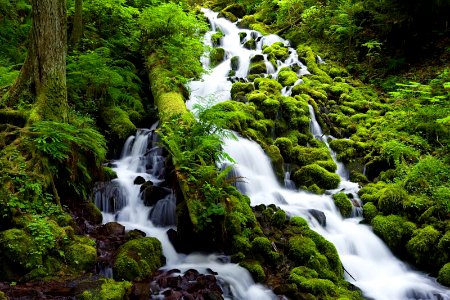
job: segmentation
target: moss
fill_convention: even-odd
[[[0,291],[0,300],[9,300],[9,298],[3,293],[5,292]]]
[[[267,54],[269,61],[275,66],[277,66],[276,60],[280,60],[284,61],[285,60],[289,57],[288,48],[284,46],[285,45],[281,42],[276,42],[271,45],[263,48],[263,54]]]
[[[26,124],[28,117],[27,113],[22,111],[14,110],[7,108],[5,109],[0,109],[0,124],[10,124],[22,127]]]
[[[344,218],[346,218],[350,217],[352,212],[353,206],[351,202],[348,198],[346,194],[342,192],[335,194],[333,196],[334,203],[339,210],[341,214]]]
[[[389,247],[396,253],[402,253],[403,250],[406,243],[412,236],[413,232],[416,228],[415,224],[406,220],[400,216],[394,215],[384,216],[378,215],[373,218],[371,223],[373,227],[373,231],[384,240]]]
[[[282,85],[275,80],[274,79],[266,78],[258,78],[254,80],[255,87],[256,89],[261,91],[266,92],[267,95],[281,96]]]
[[[261,106],[261,109],[266,117],[268,118],[275,119],[276,116],[279,108],[280,106],[280,102],[277,100],[269,98],[268,98],[264,100]]]
[[[374,218],[378,215],[378,211],[375,205],[371,202],[367,202],[367,203],[363,205],[363,215],[367,222],[370,223],[372,222],[373,218]]]
[[[165,259],[162,253],[162,248],[160,242],[155,238],[147,237],[131,240],[124,244],[118,249],[118,253],[113,268],[115,279],[136,280],[141,280],[148,277],[165,263]]]
[[[292,226],[301,227],[299,228],[304,227],[309,228],[309,226],[306,220],[301,217],[295,216],[290,219],[290,223]]]
[[[225,56],[225,50],[222,48],[213,48],[210,53],[210,57],[211,65],[212,67],[216,66],[222,62],[224,60]]]
[[[272,224],[277,227],[279,228],[281,227],[285,224],[286,220],[286,214],[283,210],[279,209],[273,215],[271,219],[272,219]]]
[[[230,61],[231,67],[231,68],[233,71],[237,71],[239,68],[240,63],[239,60],[239,56],[235,56],[233,57],[232,57]]]
[[[439,271],[437,279],[437,281],[443,285],[450,287],[450,263],[446,263]]]
[[[97,252],[95,248],[89,245],[83,244],[75,244],[75,243],[65,248],[65,257],[68,265],[69,265],[73,268],[78,271],[88,271],[93,269],[95,265],[97,256]]]
[[[293,146],[292,140],[286,137],[280,137],[276,139],[274,143],[279,149],[282,156],[286,159],[290,159]]]
[[[250,65],[249,70],[249,74],[262,74],[267,73],[267,69],[266,65],[264,61],[260,61],[256,62],[252,62]]]
[[[305,45],[301,45],[297,47],[297,51],[301,60],[302,60],[307,67],[309,71],[313,74],[321,76],[322,80],[322,82],[330,84],[332,83],[332,79],[328,76],[328,74],[319,68],[316,62],[316,55],[315,55],[310,47]]]
[[[85,291],[81,294],[79,298],[83,300],[117,300],[128,299],[128,297],[131,293],[132,283],[127,281],[116,282],[112,279],[102,279],[104,282],[99,288],[91,291]]]
[[[222,11],[226,12],[230,12],[234,15],[239,18],[243,18],[246,14],[246,12],[245,8],[242,4],[238,3],[234,3],[234,4],[229,5],[222,10]]]
[[[252,92],[253,90],[254,92],[254,87],[252,83],[250,83],[234,82],[231,89],[231,96],[233,100],[236,100],[241,97],[245,97],[247,94]]]
[[[278,82],[284,86],[292,86],[298,79],[297,74],[289,68],[282,68],[278,74]]]
[[[243,46],[244,46],[244,48],[251,50],[256,50],[256,41],[254,39],[250,39],[246,41]]]
[[[237,24],[239,28],[243,28],[250,29],[250,25],[255,23],[257,22],[254,16],[252,15],[245,15]]]
[[[256,283],[257,282],[264,282],[266,276],[263,268],[258,262],[254,261],[249,262],[245,261],[247,262],[241,262],[240,265],[248,270],[252,276]]]
[[[301,185],[309,186],[315,184],[321,188],[326,189],[333,189],[338,187],[340,180],[338,175],[330,172],[320,166],[316,164],[311,164],[301,168],[293,174],[293,178],[296,184]]]
[[[390,185],[385,188],[380,197],[378,203],[378,207],[379,211],[386,215],[393,214],[400,214],[403,210],[403,202],[407,200],[408,195],[404,189],[398,186],[394,185]]]
[[[108,167],[104,166],[102,168],[103,171],[104,181],[110,181],[116,178],[117,178],[117,176],[116,172],[112,169]]]
[[[240,235],[237,235],[233,236],[232,246],[233,250],[233,253],[239,253],[237,252],[245,253],[249,253],[251,248],[252,248],[252,245],[247,237]]]
[[[254,22],[256,23],[251,23],[249,26],[249,28],[253,30],[258,31],[262,34],[265,35],[267,35],[271,33],[270,29],[266,24],[258,22]]]
[[[288,246],[288,254],[289,258],[293,260],[296,264],[301,265],[306,265],[310,260],[312,258],[318,254],[317,251],[316,246],[312,239],[302,236],[296,236],[289,239]]]
[[[220,31],[218,32],[217,32],[213,34],[212,33],[211,39],[213,46],[217,47],[218,46],[221,44],[221,40],[224,35],[224,33]]]
[[[441,237],[441,233],[432,226],[429,225],[421,229],[414,230],[413,237],[407,242],[406,247],[408,252],[414,259],[417,264],[430,270],[438,271],[434,269],[443,258],[444,259],[441,254],[438,250],[438,244]]]
[[[39,249],[32,236],[28,234],[25,230],[15,228],[6,230],[0,233],[0,255],[2,258],[2,262],[7,263],[16,271],[26,270],[29,271],[43,265],[43,260],[42,253]]]
[[[225,18],[234,23],[234,22],[238,21],[238,18],[232,13],[228,11],[223,11],[223,10],[218,14],[218,18]]]
[[[301,146],[297,146],[292,149],[292,154],[295,159],[294,162],[300,166],[305,166],[316,162],[317,161],[329,161],[333,163],[331,156],[329,152],[325,147],[321,148],[313,148]]]
[[[86,217],[87,220],[93,224],[97,225],[102,223],[103,216],[102,215],[101,211],[96,207],[94,203],[90,202],[88,202],[85,207],[87,212]]]
[[[110,106],[112,107],[107,107],[103,109],[102,113],[102,117],[103,121],[107,124],[109,131],[115,140],[123,141],[131,135],[136,132],[136,128],[134,124],[130,120],[126,112],[120,108],[115,106]]]
[[[330,172],[335,172],[337,170],[337,166],[335,162],[331,160],[327,160],[325,161],[316,161],[315,163]]]

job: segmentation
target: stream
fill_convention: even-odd
[[[245,177],[245,188],[241,190],[250,197],[252,206],[260,204],[275,204],[286,211],[288,215],[305,217],[312,229],[318,232],[335,245],[345,268],[352,277],[345,278],[361,289],[366,297],[379,300],[408,299],[450,299],[449,290],[437,284],[435,279],[414,271],[394,256],[383,242],[374,234],[369,226],[358,224],[362,219],[360,209],[354,209],[353,218],[343,219],[329,195],[316,195],[296,190],[286,171],[285,186],[281,186],[274,173],[270,160],[258,144],[238,136],[238,140],[225,140],[225,150],[236,162],[235,168],[239,175]],[[125,226],[127,230],[138,229],[160,240],[166,260],[163,270],[177,269],[180,274],[192,268],[207,273],[209,269],[216,272],[218,281],[223,287],[225,299],[248,300],[272,300],[279,299],[272,291],[259,284],[255,284],[248,271],[236,264],[227,262],[227,258],[218,254],[178,254],[169,240],[167,233],[168,229],[176,229],[175,197],[164,181],[164,159],[163,151],[158,144],[158,137],[155,130],[159,124],[155,124],[149,129],[141,129],[126,141],[120,159],[113,162],[113,169],[119,177],[111,182],[105,195],[96,195],[96,204],[102,211],[104,223],[115,221]],[[225,34],[219,46],[225,49],[226,57],[224,61],[214,68],[209,68],[209,58],[205,55],[202,59],[203,66],[211,71],[198,80],[190,83],[191,97],[187,104],[189,109],[206,98],[213,99],[216,103],[230,99],[231,81],[227,78],[231,68],[231,58],[238,55],[240,64],[235,76],[245,81],[249,68],[250,58],[256,54],[262,54],[262,46],[281,42],[288,46],[288,42],[275,35],[263,36],[254,30],[240,29],[234,24],[223,18],[217,18],[217,13],[204,9],[203,11],[210,21],[211,29],[205,36],[205,44],[212,46],[211,36],[219,29]],[[302,76],[309,73],[306,67],[299,60],[295,49],[289,48],[290,57],[283,61],[278,61],[276,69],[265,58],[268,69],[267,73],[276,78],[278,70],[284,66],[298,65],[297,75]],[[145,205],[141,189],[142,185],[134,182],[138,177],[146,182],[151,181],[162,193],[161,199],[151,206]],[[348,172],[343,164],[336,161],[339,174],[342,180],[338,189],[328,192],[333,193],[342,190],[353,195],[357,200],[358,184],[348,181]],[[326,143],[331,137],[324,135],[314,116],[314,111],[310,107],[311,119],[310,129],[315,137]],[[327,225],[323,227],[309,213],[310,208],[325,212]],[[245,49],[243,45],[251,36],[257,41],[256,50]],[[291,88],[283,88],[283,95],[290,95]],[[247,32],[247,37],[241,41],[239,32]],[[153,299],[162,299],[162,295],[155,295]],[[296,84],[302,84],[299,79]],[[110,270],[104,273],[111,274]]]

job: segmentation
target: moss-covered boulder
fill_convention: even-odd
[[[218,32],[217,32],[213,34],[212,33],[211,39],[213,46],[216,47],[220,45],[221,43],[221,39],[223,38],[224,34],[224,33],[220,31]]]
[[[431,225],[424,227],[425,228],[418,229],[413,232],[413,236],[406,245],[406,248],[408,252],[414,259],[416,263],[427,270],[437,272],[436,268],[446,262],[447,258],[445,253],[441,253],[438,249],[438,244],[442,234],[436,229]]]
[[[225,56],[225,50],[222,48],[213,48],[210,53],[210,57],[211,65],[212,67],[216,66],[222,62],[224,60]]]
[[[250,65],[249,70],[249,74],[263,74],[267,73],[267,67],[265,63],[265,61],[260,61],[256,62],[251,62]]]
[[[9,300],[9,296],[8,298],[1,290],[0,292],[0,300]]]
[[[379,236],[383,239],[390,249],[397,253],[404,254],[404,247],[406,243],[411,237],[413,233],[416,228],[415,224],[406,220],[400,216],[396,215],[392,215],[386,216],[378,215],[373,218],[371,223],[373,227],[373,231]]]
[[[136,132],[136,126],[131,122],[129,117],[127,113],[119,107],[115,106],[110,106],[112,107],[107,107],[103,108],[101,115],[103,120],[107,126],[111,136],[116,141],[122,142],[131,135]]]
[[[258,90],[266,93],[266,95],[279,96],[281,96],[282,85],[275,80],[274,79],[266,78],[258,78],[254,80],[255,88]]]
[[[302,186],[309,186],[315,184],[321,188],[326,189],[333,189],[338,187],[340,181],[340,177],[336,174],[328,171],[322,167],[316,164],[311,164],[301,168],[293,174],[293,179],[297,185]]]
[[[284,86],[292,86],[298,79],[297,74],[289,68],[285,68],[282,68],[278,74],[278,82]]]
[[[248,270],[252,276],[256,283],[257,282],[261,282],[262,284],[266,278],[266,276],[263,268],[259,262],[255,261],[244,261],[246,262],[241,262],[240,265]]]
[[[403,210],[403,203],[408,199],[408,195],[404,189],[396,185],[390,185],[385,188],[380,197],[378,203],[378,207],[379,211],[386,215],[393,214],[400,214]]]
[[[272,44],[273,45],[263,47],[263,54],[267,54],[269,62],[270,61],[276,68],[277,64],[276,61],[279,60],[285,60],[289,57],[288,48],[284,46],[285,45],[281,42],[276,42]]]
[[[246,41],[243,46],[244,46],[244,48],[251,50],[256,50],[256,41],[254,39],[250,39]]]
[[[92,270],[95,266],[97,255],[96,248],[88,244],[83,244],[78,242],[70,245],[65,248],[65,256],[67,264],[71,266],[74,269],[78,271],[87,271]]]
[[[218,18],[225,18],[234,23],[234,22],[238,21],[238,17],[237,17],[232,13],[231,12],[222,10],[220,13],[219,11]]]
[[[439,271],[437,279],[437,281],[443,285],[450,287],[450,263],[446,263]]]
[[[240,63],[239,60],[239,56],[235,56],[233,57],[232,57],[230,61],[231,65],[231,69],[234,71],[237,71],[239,68]]]
[[[234,82],[231,89],[231,95],[232,99],[237,101],[238,100],[244,98],[246,98],[246,95],[254,90],[254,85],[251,83]]]
[[[82,293],[79,297],[79,299],[84,300],[117,300],[128,299],[128,297],[131,293],[132,283],[127,281],[123,281],[117,282],[112,279],[103,279],[104,283],[98,288],[93,290],[87,290]]]
[[[148,277],[165,263],[165,259],[162,253],[161,243],[155,238],[149,237],[145,237],[132,240],[124,244],[118,249],[118,253],[113,267],[114,277],[115,279],[130,280],[130,281],[137,280],[141,280]]]
[[[367,203],[363,205],[363,215],[365,219],[368,223],[371,223],[373,219],[374,218],[378,215],[378,211],[375,205],[371,202],[367,202]]]
[[[242,4],[238,3],[234,3],[234,4],[229,5],[222,10],[224,12],[229,12],[233,14],[235,16],[239,18],[243,18],[246,14],[246,12],[245,8]]]
[[[353,207],[352,203],[349,199],[345,193],[341,192],[340,193],[334,194],[333,197],[334,202],[336,206],[339,210],[341,214],[344,218],[347,218],[351,216],[352,211]]]

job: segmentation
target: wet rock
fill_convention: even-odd
[[[142,194],[142,198],[146,206],[154,206],[159,200],[163,199],[172,193],[172,191],[166,187],[162,187],[153,185],[154,184],[149,181],[148,181],[142,185],[140,190]]]
[[[108,235],[114,235],[112,236],[119,235],[124,235],[125,233],[125,227],[122,225],[116,222],[111,222],[107,223],[102,226],[101,225],[103,234]]]
[[[309,209],[308,211],[311,215],[313,217],[317,220],[322,227],[326,227],[326,217],[324,213],[322,211],[314,209]]]
[[[141,176],[137,176],[134,181],[133,183],[136,185],[141,185],[145,183],[147,181]]]
[[[130,230],[126,235],[128,240],[144,237],[146,237],[146,233],[142,231],[137,229],[132,229],[134,230]]]

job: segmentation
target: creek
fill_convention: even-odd
[[[366,297],[380,300],[405,299],[450,299],[449,290],[437,284],[433,278],[419,272],[414,271],[394,256],[383,242],[374,234],[369,226],[359,224],[362,218],[360,208],[354,208],[352,218],[343,219],[329,195],[315,195],[297,190],[289,178],[290,173],[286,171],[285,186],[280,185],[274,173],[270,160],[259,145],[252,141],[238,137],[238,140],[226,140],[224,149],[236,162],[234,169],[239,175],[245,177],[245,183],[241,187],[241,191],[250,197],[252,206],[260,204],[276,204],[290,215],[302,216],[307,220],[311,228],[322,235],[336,246],[343,264],[349,275],[345,278],[361,289]],[[149,129],[141,129],[125,143],[121,158],[113,163],[113,168],[119,178],[112,181],[104,193],[96,195],[96,204],[102,211],[104,223],[115,221],[125,226],[127,230],[138,229],[160,240],[166,260],[165,270],[177,269],[176,275],[192,269],[207,273],[211,270],[217,273],[216,277],[223,288],[225,299],[248,300],[279,299],[270,290],[259,284],[255,284],[248,271],[236,264],[228,262],[228,258],[217,254],[178,254],[168,238],[167,231],[176,228],[176,198],[165,181],[164,168],[165,157],[158,143],[158,137],[155,131],[157,123]],[[209,10],[203,10],[211,25],[211,30],[205,35],[205,44],[212,46],[211,36],[219,29],[224,33],[220,46],[225,50],[225,60],[214,68],[209,68],[209,58],[205,55],[202,59],[204,67],[210,70],[201,80],[190,82],[191,97],[187,104],[189,109],[206,98],[213,99],[216,103],[230,99],[231,82],[229,78],[232,57],[239,56],[239,67],[236,71],[235,77],[245,81],[249,70],[250,58],[257,54],[262,54],[262,45],[270,45],[276,42],[281,42],[288,46],[288,42],[275,35],[263,36],[254,30],[240,29],[234,24],[223,18],[217,18],[217,14]],[[309,73],[306,67],[299,60],[295,49],[289,48],[289,58],[283,61],[278,61],[275,69],[264,54],[268,74],[275,78],[282,67],[296,65],[297,75],[302,76]],[[135,184],[138,177],[145,182],[149,181],[163,191],[161,199],[151,206],[145,205],[142,196],[141,184]],[[336,161],[339,174],[342,180],[337,190],[327,191],[331,194],[342,190],[358,201],[358,184],[348,181],[348,173],[343,164]],[[324,135],[314,116],[314,111],[310,107],[311,117],[310,129],[314,136],[326,143],[330,137]],[[326,226],[322,226],[310,213],[311,208],[322,211],[326,217]],[[252,36],[256,41],[256,50],[248,50],[242,46]],[[283,88],[283,94],[289,96],[292,88]],[[241,41],[239,33],[246,32],[248,37]],[[155,294],[155,300],[163,297]],[[104,274],[112,274],[108,269]],[[300,79],[295,84],[302,84]]]

